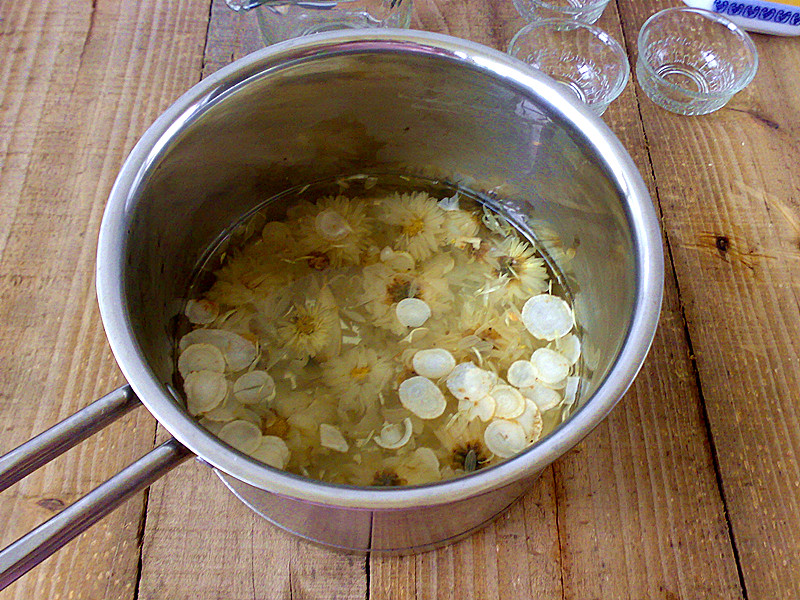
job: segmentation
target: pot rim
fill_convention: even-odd
[[[445,35],[419,31],[385,29],[337,31],[291,40],[262,49],[217,71],[188,90],[147,129],[124,163],[112,188],[100,228],[97,257],[97,292],[101,316],[112,351],[126,379],[147,408],[170,433],[206,463],[254,487],[307,502],[358,509],[396,509],[449,503],[499,488],[542,470],[585,437],[614,407],[635,378],[654,338],[663,294],[663,255],[659,222],[644,181],[624,147],[603,122],[549,79],[523,62],[485,46]],[[609,174],[629,202],[625,208],[632,227],[636,252],[637,286],[632,322],[617,360],[590,399],[559,428],[521,454],[498,465],[460,478],[419,486],[377,489],[322,483],[269,467],[231,448],[201,426],[177,404],[148,366],[136,342],[132,325],[127,316],[123,277],[132,188],[136,188],[170,139],[189,120],[252,76],[291,61],[327,54],[393,50],[438,55],[480,69],[536,97],[565,118],[604,161]]]

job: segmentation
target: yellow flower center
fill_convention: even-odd
[[[417,218],[412,221],[403,227],[403,234],[409,237],[413,237],[417,235],[424,230],[425,226],[424,220],[420,218]]]
[[[366,366],[362,366],[360,367],[355,367],[350,371],[350,375],[352,379],[359,381],[363,380],[369,373],[371,371],[370,367]]]
[[[297,316],[294,321],[294,325],[297,332],[304,335],[311,335],[316,329],[316,323],[314,318],[308,314],[302,314]]]

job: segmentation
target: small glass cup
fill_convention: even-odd
[[[235,10],[255,10],[261,34],[266,46],[288,39],[321,32],[344,29],[381,27],[406,28],[410,25],[414,0],[225,0],[229,7]]]
[[[598,115],[602,115],[610,103],[620,95],[628,80],[630,67],[624,49],[604,31],[595,26],[572,20],[546,19],[528,25],[519,31],[510,42],[508,52],[561,83]]]
[[[513,0],[516,9],[527,21],[533,22],[545,19],[556,18],[580,21],[591,25],[598,20],[608,4],[610,0]]]
[[[637,79],[644,92],[656,104],[672,112],[683,115],[697,115],[708,114],[721,108],[738,92],[748,85],[756,74],[758,63],[757,51],[750,37],[732,22],[716,13],[700,9],[680,7],[663,10],[651,16],[642,27],[638,39]]]

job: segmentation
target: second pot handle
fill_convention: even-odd
[[[0,552],[0,590],[2,590],[93,524],[112,511],[126,499],[150,485],[159,478],[192,456],[190,451],[173,438],[162,444]],[[127,385],[108,395],[0,458],[0,491],[140,404],[139,400]]]

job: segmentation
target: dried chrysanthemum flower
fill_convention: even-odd
[[[491,457],[482,440],[469,440],[465,442],[457,444],[453,449],[451,453],[451,461],[454,468],[462,470],[467,473],[473,472],[483,467],[490,461]]]
[[[277,334],[279,342],[285,347],[300,356],[325,357],[338,353],[341,342],[341,329],[337,304],[327,288],[323,288],[316,299],[293,304],[288,314],[281,319],[277,326]]]
[[[381,212],[380,219],[384,222],[401,228],[396,239],[395,249],[409,252],[417,260],[424,260],[436,252],[445,242],[446,233],[444,227],[445,218],[443,210],[437,205],[437,201],[424,192],[409,194],[396,194],[381,203]]]
[[[370,218],[367,214],[365,203],[358,199],[352,199],[340,196],[322,198],[312,205],[306,204],[299,210],[290,213],[296,220],[298,245],[304,254],[309,255],[314,253],[318,258],[323,254],[333,267],[358,264],[362,255],[371,244]]]
[[[367,404],[375,401],[395,372],[395,368],[389,359],[370,347],[357,346],[327,361],[323,366],[322,377],[325,384],[330,387],[335,397],[339,398],[339,406],[347,410],[355,409],[361,412],[365,410]]]
[[[439,461],[432,449],[425,447],[420,447],[413,452],[401,458],[398,462],[395,468],[397,475],[409,485],[416,485],[434,482],[441,479],[439,468]]]
[[[401,478],[394,469],[386,468],[375,472],[373,479],[370,485],[378,487],[394,487],[408,484],[407,481]]]
[[[364,267],[362,272],[363,300],[365,308],[372,318],[371,324],[399,335],[407,332],[407,326],[399,321],[396,310],[399,303],[406,299],[418,299],[424,301],[433,316],[441,315],[446,311],[452,298],[447,281],[441,277],[441,266],[437,264],[432,268],[417,272],[396,272],[385,264],[378,263]]]
[[[536,251],[526,242],[514,237],[510,237],[501,241],[488,251],[484,259],[492,268],[491,274],[487,281],[481,289],[481,293],[486,296],[486,301],[494,301],[498,299],[505,298],[512,300],[523,300],[548,289],[548,276],[544,260],[536,255]]]

